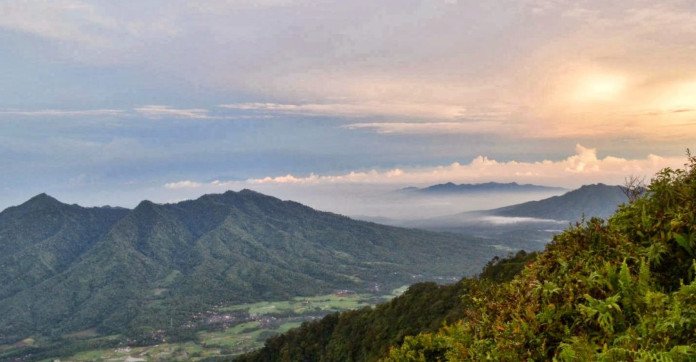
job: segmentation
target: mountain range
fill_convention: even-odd
[[[505,192],[561,192],[566,190],[562,188],[528,184],[519,184],[515,182],[507,183],[502,183],[492,182],[472,184],[457,184],[449,182],[442,184],[438,184],[422,188],[414,187],[407,187],[399,190],[399,193],[429,195],[444,195],[474,193],[490,193],[494,192],[498,193]]]
[[[503,250],[513,251],[522,249],[530,251],[542,249],[552,238],[571,222],[579,221],[583,218],[600,217],[605,218],[613,214],[618,206],[628,201],[620,186],[601,184],[595,184],[584,186],[557,196],[493,209],[471,211],[425,219],[403,220],[382,218],[369,220],[395,226],[412,227],[440,232],[456,233],[488,239],[490,243]]]
[[[11,343],[30,336],[58,337],[75,331],[92,330],[99,334],[121,334],[137,338],[163,330],[172,337],[182,332],[192,315],[212,305],[283,299],[293,296],[322,294],[341,289],[365,291],[377,284],[387,289],[412,283],[415,277],[458,276],[476,273],[497,252],[484,241],[471,237],[400,228],[353,220],[337,214],[317,211],[293,201],[284,201],[249,190],[204,196],[197,199],[171,204],[158,204],[145,200],[132,210],[106,207],[89,208],[65,204],[43,193],[20,205],[0,212],[0,343]]]

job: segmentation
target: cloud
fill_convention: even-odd
[[[569,222],[550,219],[545,219],[529,217],[514,217],[492,216],[484,216],[477,219],[479,221],[480,221],[496,225],[506,225],[524,223],[545,223],[566,224]]]
[[[214,93],[218,100],[231,94],[250,100],[282,100],[287,103],[252,102],[222,105],[228,109],[264,113],[371,118],[353,121],[355,127],[385,133],[444,133],[448,127],[455,133],[470,133],[465,125],[379,125],[385,118],[396,123],[416,121],[492,120],[519,125],[515,137],[627,137],[689,140],[696,136],[695,113],[668,110],[696,108],[692,84],[696,78],[696,11],[692,2],[674,0],[620,4],[605,1],[525,0],[515,7],[504,1],[386,1],[226,0],[179,2],[156,0],[145,2],[92,2],[75,0],[35,1],[4,1],[0,6],[0,28],[42,38],[40,57],[52,57],[55,52],[77,63],[126,64],[157,87],[168,89],[172,84],[161,81],[169,78]],[[204,119],[211,116],[194,108],[191,113],[171,111],[166,116]],[[485,123],[480,125],[487,131],[506,133],[509,127],[493,127]],[[165,116],[163,109],[149,109],[149,116]]]
[[[558,186],[575,187],[585,184],[601,182],[612,184],[622,184],[627,176],[651,176],[664,167],[682,168],[685,160],[681,158],[667,158],[651,154],[641,159],[628,159],[612,156],[598,157],[596,149],[576,145],[575,154],[558,161],[546,160],[534,162],[510,161],[499,161],[483,156],[478,156],[470,162],[464,164],[457,162],[442,166],[413,168],[396,168],[388,170],[379,170],[353,171],[343,174],[325,175],[311,174],[304,177],[290,174],[249,179],[245,181],[215,181],[204,184],[192,181],[183,181],[166,184],[166,188],[208,188],[212,190],[218,189],[280,185],[301,186],[366,184],[373,185],[418,185],[451,182],[461,183],[494,181],[503,182],[527,182]]]
[[[204,185],[203,184],[198,182],[187,180],[182,180],[182,181],[167,183],[164,186],[165,188],[174,190],[179,189],[194,189],[199,188]]]
[[[372,130],[382,134],[489,134],[498,134],[509,133],[512,131],[512,127],[501,122],[489,121],[464,121],[460,122],[384,122],[362,123],[354,123],[345,125],[342,127],[352,130]]]
[[[4,115],[11,116],[43,117],[71,117],[94,116],[120,116],[126,113],[124,110],[114,109],[100,109],[78,110],[43,109],[45,110],[0,110],[0,116]]]
[[[156,119],[169,117],[178,118],[201,119],[207,119],[214,118],[209,115],[209,111],[206,109],[198,108],[184,109],[174,108],[164,105],[148,105],[134,109],[136,112],[149,118],[154,118]]]
[[[129,48],[133,50],[144,42],[151,42],[159,39],[172,37],[178,34],[180,30],[170,13],[162,6],[156,14],[151,11],[143,11],[148,5],[120,4],[116,7],[106,4],[77,0],[25,0],[23,1],[5,1],[0,4],[0,28],[6,29],[60,42],[59,46],[67,49],[83,61],[91,61],[96,60],[101,63],[112,63],[116,55],[128,55],[118,51]],[[89,50],[100,50],[95,54],[88,54]],[[88,51],[83,52],[79,51],[80,47]]]
[[[398,103],[372,102],[371,101],[358,103],[320,103],[298,104],[263,103],[247,103],[225,104],[219,105],[222,108],[245,111],[255,111],[276,114],[291,114],[315,116],[354,117],[383,116],[422,117],[449,119],[465,117],[468,113],[465,107],[449,104],[407,103],[408,102]]]
[[[78,42],[93,45],[103,45],[106,39],[98,35],[94,30],[114,27],[114,22],[106,17],[99,15],[95,7],[82,1],[68,0],[57,0],[53,1],[13,1],[0,3],[0,27],[67,42]]]

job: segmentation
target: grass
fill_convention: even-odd
[[[246,312],[252,315],[300,315],[319,312],[330,312],[355,309],[374,304],[376,300],[375,296],[367,294],[358,294],[340,295],[331,294],[311,297],[296,297],[291,300],[281,301],[262,302],[236,305],[219,308],[218,312]]]
[[[120,348],[104,349],[85,351],[66,358],[61,358],[61,361],[73,361],[77,362],[88,361],[124,360],[128,358],[142,359],[147,361],[154,360],[181,361],[198,360],[210,357],[220,356],[220,350],[213,348],[204,348],[194,342],[185,342],[187,343],[161,344],[152,346]],[[52,359],[48,359],[44,361],[52,361]]]
[[[404,292],[407,286],[392,290],[391,295],[353,294],[340,295],[332,294],[309,297],[297,297],[289,300],[253,303],[225,306],[215,309],[215,313],[240,313],[248,315],[250,320],[231,326],[223,330],[202,330],[197,333],[197,340],[179,343],[165,343],[152,346],[102,349],[84,351],[69,357],[61,357],[60,361],[92,361],[123,360],[129,357],[147,360],[195,361],[211,357],[232,357],[262,347],[265,339],[272,335],[286,332],[301,325],[303,321],[325,314],[359,308],[383,302]],[[74,334],[66,337],[76,338]]]

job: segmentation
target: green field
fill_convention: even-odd
[[[224,321],[225,316],[243,316],[242,321],[223,327],[218,325],[200,326],[196,340],[182,343],[163,343],[151,346],[124,346],[83,351],[73,355],[44,359],[50,361],[57,359],[64,361],[194,361],[214,357],[230,357],[262,347],[265,340],[271,336],[282,333],[299,326],[305,321],[335,312],[361,308],[383,302],[403,293],[407,287],[405,286],[385,295],[340,293],[308,297],[297,297],[289,300],[222,306],[214,309],[210,314]],[[95,338],[104,338],[106,336],[94,337],[91,330],[80,334],[73,334],[65,338],[74,338],[82,336],[86,339]],[[116,336],[106,338],[118,338]]]

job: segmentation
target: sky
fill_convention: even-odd
[[[627,176],[650,176],[663,167],[681,167],[696,138],[696,7],[695,1],[430,0],[340,1],[271,0],[147,1],[0,0],[0,210],[44,191],[70,204],[135,206],[142,199],[168,203],[208,193],[249,188],[338,212],[358,213],[362,210],[342,206],[356,194],[386,193],[399,187],[447,182],[521,182],[572,188],[588,183],[622,183]]]

